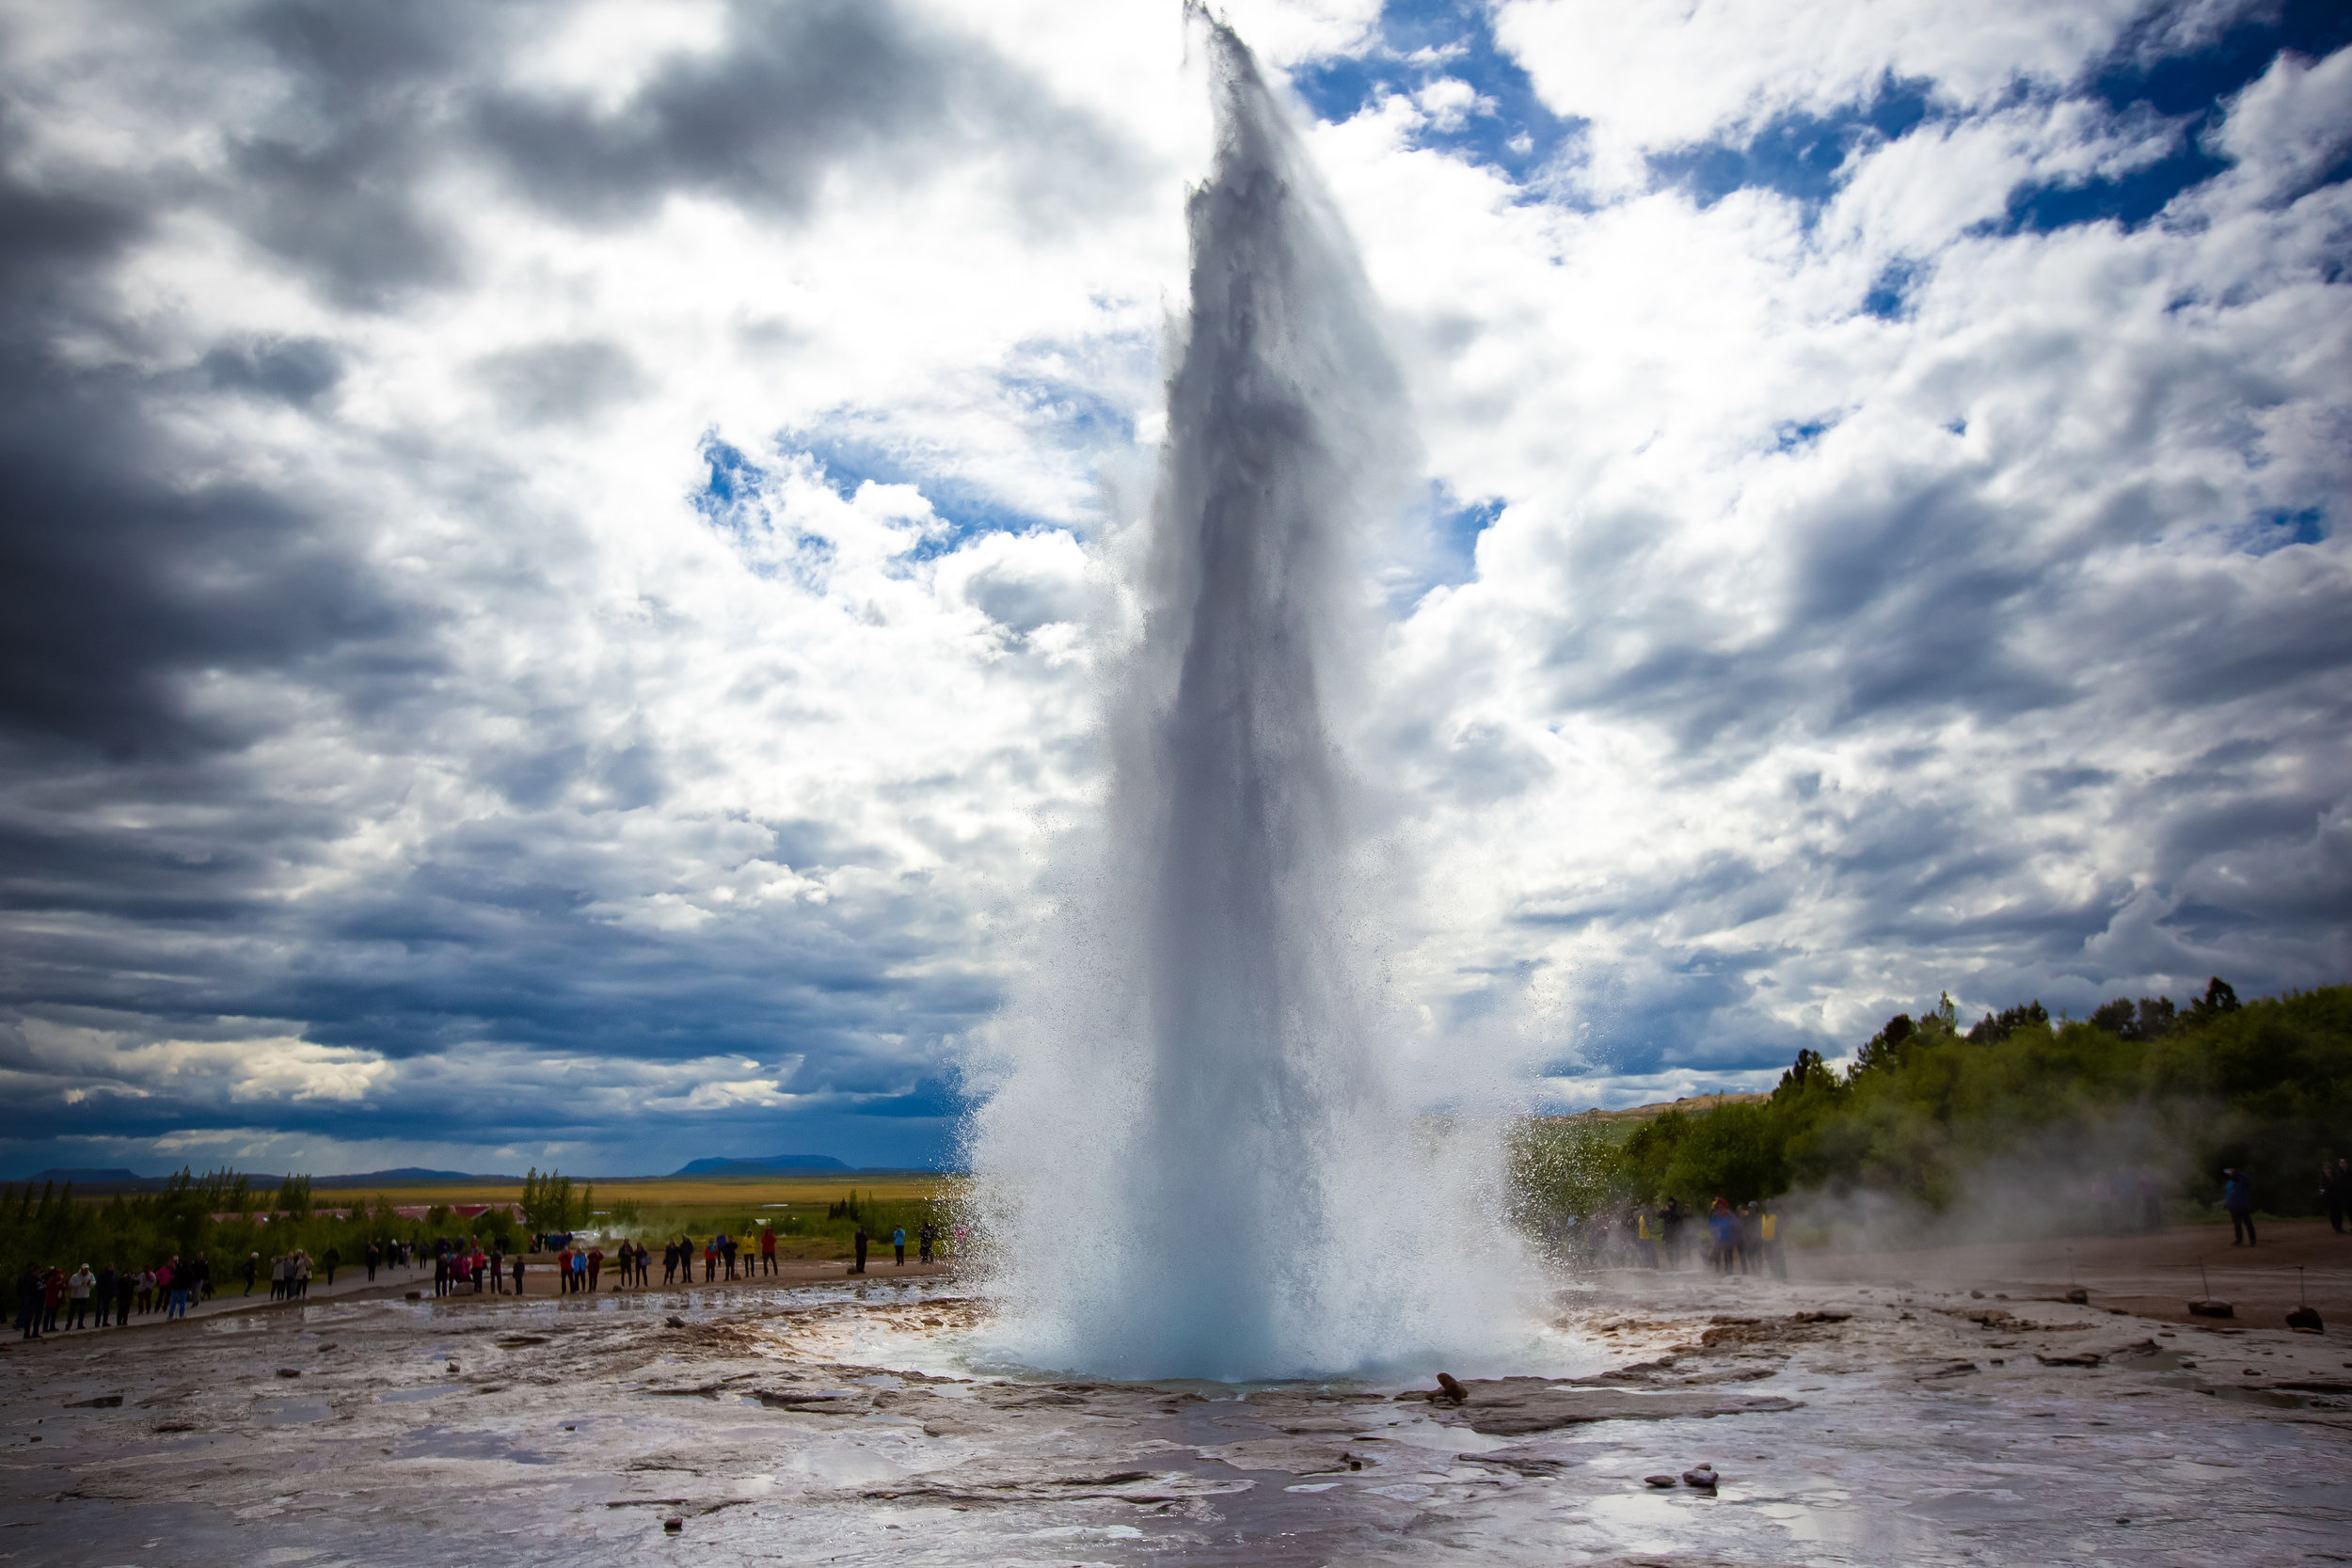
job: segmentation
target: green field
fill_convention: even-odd
[[[171,1255],[237,1259],[255,1251],[267,1257],[297,1247],[322,1258],[332,1248],[347,1260],[358,1258],[369,1241],[474,1235],[499,1246],[518,1244],[526,1231],[501,1208],[469,1217],[454,1212],[463,1206],[518,1204],[524,1196],[520,1182],[453,1180],[367,1188],[325,1188],[310,1193],[308,1205],[286,1209],[283,1192],[254,1190],[238,1205],[227,1178],[216,1174],[156,1193],[90,1196],[57,1187],[0,1189],[0,1264],[11,1273],[28,1262],[153,1262]],[[859,1224],[879,1238],[903,1227],[912,1238],[927,1219],[946,1225],[963,1179],[914,1173],[770,1176],[766,1177],[653,1178],[574,1183],[571,1225],[607,1237],[628,1235],[655,1245],[682,1235],[700,1242],[720,1231],[742,1237],[763,1224],[774,1226],[783,1258],[823,1259],[852,1257]],[[264,1223],[259,1215],[282,1210],[294,1215]],[[422,1217],[390,1212],[402,1209],[428,1211]]]

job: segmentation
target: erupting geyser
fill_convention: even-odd
[[[1098,876],[1066,913],[1032,989],[1003,1023],[1004,1078],[974,1121],[970,1150],[1008,1358],[1106,1376],[1259,1379],[1401,1366],[1495,1336],[1498,1237],[1455,1200],[1448,1150],[1408,1111],[1375,1000],[1356,879],[1352,797],[1332,722],[1337,677],[1362,662],[1354,626],[1366,596],[1358,540],[1396,504],[1414,455],[1397,383],[1353,247],[1291,127],[1238,38],[1204,21],[1217,134],[1214,170],[1190,200],[1191,309],[1175,374],[1142,594],[1147,620],[1108,704],[1112,771]]]

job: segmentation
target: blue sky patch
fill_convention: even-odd
[[[1333,123],[1352,118],[1391,94],[1414,95],[1433,82],[1449,77],[1466,83],[1485,103],[1454,128],[1423,127],[1415,143],[1495,169],[1522,185],[1550,163],[1580,122],[1556,117],[1539,99],[1526,71],[1496,44],[1485,6],[1476,0],[1390,0],[1379,18],[1376,45],[1361,55],[1335,56],[1300,65],[1292,71],[1291,84],[1319,119]]]
[[[2322,509],[2313,507],[2296,510],[2277,509],[2262,515],[2256,520],[2257,526],[2249,546],[2251,554],[2265,554],[2295,545],[2317,545],[2328,536]]]
[[[992,531],[1026,532],[1054,524],[1006,503],[982,487],[953,473],[928,466],[917,452],[875,434],[837,426],[780,434],[776,440],[779,451],[807,454],[818,464],[825,483],[847,500],[866,483],[914,487],[929,501],[946,528],[923,540],[910,554],[918,561],[950,553],[968,540]]]
[[[1424,513],[1425,546],[1413,558],[1401,562],[1386,576],[1388,605],[1392,613],[1405,614],[1434,588],[1460,586],[1476,576],[1475,553],[1478,537],[1498,520],[1507,503],[1497,496],[1466,500],[1454,493],[1442,481],[1433,481],[1427,488]]]
[[[1825,419],[1785,422],[1775,430],[1775,451],[1782,453],[1800,451],[1809,447],[1835,425],[1835,420]]]
[[[1739,189],[1766,188],[1804,205],[1808,218],[1837,193],[1839,173],[1854,149],[1868,142],[1896,140],[1931,116],[1928,84],[1883,79],[1870,100],[1827,115],[1791,113],[1775,118],[1741,142],[1715,141],[1650,157],[1652,174],[1663,182],[1687,188],[1701,207],[1710,206]]]
[[[1863,310],[1869,315],[1885,320],[1899,320],[1910,309],[1912,288],[1924,270],[1920,264],[1907,260],[1899,259],[1886,265],[1873,281],[1863,301]]]
[[[693,498],[695,506],[712,524],[740,531],[731,515],[738,506],[760,494],[760,470],[738,449],[711,435],[706,435],[699,450],[709,470],[704,489]]]
[[[2043,231],[2076,224],[2112,220],[2133,228],[2154,218],[2174,198],[2228,168],[2228,162],[2205,150],[2203,137],[2222,118],[2224,102],[2265,74],[2282,51],[2320,58],[2352,43],[2352,7],[2340,0],[2290,0],[2233,25],[2205,47],[2183,54],[2157,55],[2148,34],[2126,38],[2086,86],[2116,114],[2151,113],[2179,121],[2181,140],[2168,157],[2117,178],[2020,187],[2010,198],[2001,232]],[[2316,184],[2337,182],[2352,174],[2352,164],[2330,170]],[[2162,12],[2151,15],[2147,27],[2163,26],[2174,19]]]

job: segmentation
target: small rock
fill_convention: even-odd
[[[285,1368],[277,1369],[277,1376],[283,1378],[299,1378],[302,1374],[299,1369]]]
[[[673,1328],[684,1328],[688,1326],[687,1321],[682,1316],[671,1315],[665,1321],[667,1326]]]
[[[1984,1299],[1985,1292],[1980,1290],[1974,1290],[1972,1289],[1969,1293],[1972,1299]]]
[[[1441,1371],[1436,1375],[1443,1395],[1458,1403],[1467,1401],[1467,1389],[1452,1374]]]
[[[681,1533],[684,1522],[682,1517],[674,1515],[663,1518],[662,1528],[665,1532],[673,1534]]]
[[[118,1408],[123,1404],[123,1396],[119,1394],[96,1397],[79,1402],[69,1402],[66,1408]]]
[[[411,1302],[417,1302],[422,1299],[422,1291],[407,1291],[405,1299]]]
[[[2187,1302],[2187,1311],[2194,1316],[2226,1319],[2234,1318],[2233,1307],[2229,1302],[2212,1298],[2203,1298]]]
[[[1650,1475],[1645,1478],[1646,1485],[1653,1488],[1671,1488],[1677,1484],[1677,1478],[1671,1474]]]
[[[2064,1292],[2063,1298],[2067,1303],[2076,1305],[2087,1305],[2089,1301],[2089,1293],[2086,1288],[2074,1287]]]
[[[1683,1473],[1681,1478],[1685,1484],[1696,1489],[1712,1491],[1717,1487],[1720,1478],[1710,1467],[1703,1465]]]
[[[2260,1375],[2257,1370],[2249,1368],[2242,1369],[2242,1375],[2248,1377],[2255,1377]]]
[[[2318,1334],[2324,1332],[2324,1323],[2316,1310],[2306,1306],[2288,1312],[2286,1316],[2287,1326],[2297,1332]]]

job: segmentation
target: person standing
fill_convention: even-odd
[[[58,1332],[58,1321],[67,1297],[67,1276],[61,1267],[54,1265],[47,1271],[43,1284],[43,1333]]]
[[[89,1307],[90,1297],[97,1276],[86,1261],[68,1277],[68,1307],[67,1329],[71,1331],[85,1327]]]
[[[118,1274],[116,1287],[116,1326],[128,1326],[135,1293],[138,1287],[138,1272],[131,1270],[119,1270]]]
[[[585,1272],[587,1286],[587,1293],[594,1294],[598,1287],[599,1275],[604,1259],[604,1255],[600,1247],[592,1245],[586,1254]]]
[[[1786,1261],[1778,1233],[1779,1215],[1766,1207],[1759,1216],[1758,1230],[1761,1244],[1773,1277],[1785,1281],[1788,1277]]]
[[[2347,1210],[2352,1210],[2352,1164],[2340,1157],[2331,1164],[2323,1163],[2321,1172],[2321,1195],[2331,1230],[2339,1234],[2344,1233]]]
[[[110,1263],[98,1274],[93,1295],[94,1327],[108,1326],[117,1293],[118,1270]]]
[[[524,1283],[526,1265],[526,1255],[519,1252],[514,1258],[512,1264],[512,1275],[515,1293],[519,1297],[524,1294]]]
[[[861,1275],[866,1274],[869,1240],[867,1231],[861,1221],[857,1227],[854,1237],[855,1263],[852,1272]]]
[[[18,1308],[17,1323],[21,1338],[27,1339],[41,1337],[40,1323],[45,1284],[37,1266],[28,1262],[17,1281]]]
[[[903,1227],[894,1227],[893,1238],[895,1256],[896,1267],[903,1268],[905,1260],[906,1240],[906,1233]]]
[[[255,1252],[248,1255],[242,1267],[242,1273],[245,1286],[244,1294],[248,1297],[257,1278],[259,1268],[259,1254]]]
[[[771,1224],[762,1226],[759,1244],[760,1265],[763,1275],[771,1275],[775,1274],[776,1251],[776,1238]]]
[[[330,1245],[323,1259],[326,1271],[326,1283],[329,1290],[333,1287],[335,1273],[342,1261],[339,1248]]]
[[[2230,1168],[2223,1171],[2223,1206],[2231,1217],[2233,1232],[2233,1245],[2254,1245],[2256,1241],[2250,1180],[2241,1170]]]

